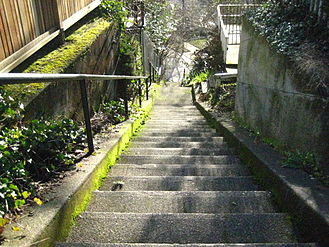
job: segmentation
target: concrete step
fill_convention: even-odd
[[[169,124],[175,125],[185,123],[194,124],[196,125],[201,124],[208,125],[207,121],[204,119],[199,120],[181,119],[150,119],[146,121],[148,122],[146,123],[151,124],[164,124],[162,125]]]
[[[207,129],[212,128],[206,123],[200,124],[188,123],[180,122],[176,124],[174,124],[170,122],[169,124],[159,123],[160,124],[154,123],[150,123],[146,122],[144,126],[144,129],[152,128],[157,129],[184,129],[182,130],[191,129],[199,130],[202,129]]]
[[[164,114],[163,116],[159,116],[155,117],[150,116],[150,120],[154,120],[152,119],[159,121],[163,120],[168,121],[168,120],[173,121],[206,121],[204,117],[202,116],[168,116]]]
[[[56,247],[317,247],[319,246],[314,243],[259,243],[243,244],[239,243],[235,244],[159,244],[129,243],[116,243],[118,244],[112,243],[58,243],[57,242]]]
[[[258,190],[258,186],[253,184],[251,177],[228,177],[206,176],[130,176],[110,176],[105,180],[101,190],[106,191],[253,191]]]
[[[189,117],[193,118],[196,117],[205,118],[199,113],[201,112],[172,112],[162,111],[158,111],[155,113],[150,113],[149,116],[151,119],[154,118],[160,118],[160,119],[165,116],[166,117],[174,117],[174,118],[178,117],[183,118]]]
[[[233,155],[220,155],[216,156],[204,155],[182,155],[178,156],[166,155],[137,155],[124,155],[120,158],[119,163],[126,164],[204,164],[202,165],[211,164],[225,164],[240,163],[239,159]]]
[[[216,131],[210,128],[189,129],[174,128],[169,128],[164,126],[163,128],[154,128],[146,127],[139,133],[143,135],[147,135],[155,133],[158,133],[162,135],[171,135],[173,134],[187,136],[195,136],[195,134],[217,134]]]
[[[210,143],[219,144],[223,144],[223,137],[220,136],[216,137],[178,137],[166,136],[168,137],[160,136],[155,137],[149,136],[142,136],[142,135],[134,138],[133,141],[146,142],[156,142],[160,143],[171,142],[180,142],[178,143],[185,142],[202,142],[212,144]]]
[[[179,243],[183,244],[188,243],[253,243],[276,242],[281,243],[294,241],[291,227],[289,227],[287,215],[283,214],[145,214],[123,213],[84,213],[77,221],[74,229],[68,239],[68,241],[75,242],[124,243]]]
[[[162,111],[160,110],[168,111],[172,111],[176,110],[180,111],[193,110],[197,110],[195,106],[191,105],[187,105],[173,106],[168,105],[168,106],[161,105],[155,104],[153,108],[153,111]]]
[[[179,131],[175,132],[171,132],[173,133],[166,132],[168,133],[156,132],[146,132],[141,133],[142,135],[146,137],[149,136],[171,137],[216,137],[221,136],[217,133],[209,132],[198,132],[182,131]]]
[[[163,114],[170,115],[183,115],[198,116],[202,116],[200,112],[196,109],[192,110],[193,109],[185,110],[171,109],[173,110],[155,110],[150,113],[150,116],[162,116]]]
[[[216,130],[209,127],[204,126],[197,128],[198,127],[188,128],[176,126],[164,126],[154,127],[144,126],[144,127],[142,130],[141,134],[152,132],[167,133],[209,133],[216,133]]]
[[[270,193],[262,191],[230,192],[206,192],[202,191],[198,192],[186,192],[166,191],[156,192],[152,191],[144,192],[124,192],[98,191],[94,193],[92,201],[87,210],[89,212],[98,212],[139,213],[223,213],[271,213],[275,212],[271,204],[271,197]]]
[[[233,150],[229,149],[204,148],[149,148],[143,147],[141,148],[130,148],[124,153],[127,155],[170,155],[174,156],[181,155],[224,155],[234,154]]]
[[[161,115],[163,113],[174,115],[175,114],[184,114],[197,115],[201,115],[200,110],[199,112],[196,108],[192,109],[181,109],[177,108],[165,109],[159,109],[155,108],[150,114],[151,115]]]
[[[210,142],[212,143],[206,142],[179,142],[175,141],[169,142],[171,141],[155,142],[142,142],[134,140],[130,143],[129,147],[134,148],[142,148],[140,147],[149,148],[192,148],[196,149],[205,148],[210,148],[221,149],[226,150],[224,149],[229,149],[228,145],[224,143],[218,143]]]
[[[232,165],[234,164],[226,165],[176,165],[172,164],[168,165],[160,164],[148,164],[144,165],[126,164],[118,164],[111,168],[110,176],[115,176],[248,176],[249,173],[246,167],[239,165]]]

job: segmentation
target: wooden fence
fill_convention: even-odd
[[[100,4],[101,0],[0,0],[0,72],[9,72],[19,64],[50,41],[55,38],[94,9]]]

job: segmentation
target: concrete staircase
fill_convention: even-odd
[[[223,246],[236,247],[240,246],[285,247],[308,247],[316,245],[296,243],[296,238],[287,215],[279,212],[272,206],[270,193],[262,190],[254,183],[247,170],[227,145],[223,142],[223,138],[212,130],[197,110],[192,106],[188,89],[170,87],[163,90],[162,97],[155,106],[152,114],[140,135],[133,140],[129,148],[115,166],[99,191],[95,191],[92,202],[85,213],[80,216],[66,243],[57,243],[58,247],[76,246],[93,247],[164,246],[208,247]]]

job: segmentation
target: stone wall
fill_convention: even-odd
[[[329,99],[320,97],[316,90],[311,90],[307,85],[309,80],[307,75],[302,75],[297,72],[292,61],[270,48],[265,38],[256,33],[250,23],[244,20],[241,39],[238,72],[239,70],[237,89],[236,104],[235,108],[237,115],[253,129],[259,131],[264,136],[288,145],[290,147],[304,151],[310,151],[316,153],[321,161],[322,168],[329,174],[329,103]]]
[[[26,119],[32,119],[51,116],[64,116],[78,120],[83,119],[82,102],[81,102],[79,82],[73,80],[72,82],[52,83],[46,87],[30,101],[26,108],[26,112],[25,113]],[[81,54],[65,69],[64,73],[91,74],[114,74],[117,64],[119,31],[115,25],[112,25],[104,30],[87,50]],[[107,81],[103,82],[99,81],[93,81],[87,83],[90,107],[92,111],[98,110],[102,101],[115,98],[117,89],[117,82],[113,81]]]

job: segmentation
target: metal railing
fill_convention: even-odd
[[[251,9],[256,8],[261,5],[256,3],[255,4],[249,3],[235,3],[233,4],[229,3],[227,4],[219,4],[217,8],[218,18],[218,24],[219,29],[224,61],[226,61],[227,54],[227,50],[229,45],[239,45],[240,43],[241,28],[242,18],[243,13]]]
[[[86,84],[87,81],[91,81],[95,80],[99,81],[116,80],[137,80],[138,84],[139,103],[142,107],[142,100],[143,96],[142,91],[142,81],[143,79],[146,85],[145,90],[147,101],[149,97],[149,89],[150,85],[154,82],[154,77],[150,76],[136,76],[114,75],[103,75],[81,74],[43,74],[21,73],[0,73],[0,85],[17,84],[32,83],[57,82],[55,83],[71,82],[78,81],[80,85],[80,91],[86,129],[87,138],[88,144],[88,155],[94,152],[94,147],[93,138],[90,119],[91,119],[89,107],[88,94]],[[125,85],[124,101],[126,118],[130,117],[129,116],[128,106],[127,89],[127,82]]]

